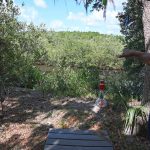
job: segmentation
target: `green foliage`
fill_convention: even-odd
[[[15,77],[18,79],[18,83],[20,83],[20,85],[18,86],[29,88],[33,88],[33,84],[34,86],[40,79],[41,74],[39,70],[39,69],[34,66],[30,65],[26,64],[28,65],[24,65],[19,72],[19,75]]]
[[[116,73],[113,75],[107,78],[108,84],[108,90],[107,88],[110,98],[113,100],[114,104],[114,108],[118,110],[123,110],[121,109],[127,110],[128,106],[128,101],[132,99],[141,100],[142,98],[141,96],[143,92],[142,88],[143,86],[143,82],[142,77],[138,75],[138,74],[134,74],[129,76],[128,72],[124,72],[124,71],[117,74]],[[135,76],[135,75],[136,75],[136,79]],[[142,82],[139,82],[140,81]]]
[[[68,67],[69,68],[55,68],[49,72],[44,74],[42,74],[42,78],[39,80],[39,84],[38,84],[34,87],[40,89],[44,92],[50,92],[54,95],[61,96],[59,95],[70,96],[79,96],[89,94],[87,93],[91,90],[92,92],[94,85],[95,87],[95,83],[93,84],[89,84],[91,83],[91,79],[89,79],[89,75],[84,69],[80,69],[76,70],[72,68]],[[97,81],[96,84],[97,86]]]
[[[48,78],[47,81],[48,87],[48,91],[50,91],[54,94],[58,95],[75,96],[88,95],[89,93],[94,94],[98,86],[100,79],[101,79],[102,69],[116,69],[121,67],[122,62],[116,59],[116,55],[118,55],[121,50],[123,46],[121,42],[122,38],[121,36],[106,35],[102,35],[98,33],[92,32],[49,32],[47,37],[49,42],[49,47],[46,73]]]
[[[1,3],[0,8],[0,28],[1,32],[0,41],[0,54],[1,52],[0,59],[0,70],[1,70],[0,74],[0,78],[5,80],[5,83],[7,83],[7,85],[16,85],[25,87],[32,88],[35,83],[37,82],[36,75],[38,71],[36,67],[34,67],[34,63],[37,61],[46,57],[46,48],[44,47],[43,40],[41,40],[42,36],[45,32],[45,30],[42,26],[40,27],[36,27],[32,24],[28,25],[24,24],[26,23],[19,22],[16,18],[19,14],[19,8],[15,6],[13,6],[13,3],[8,3],[8,5]]]
[[[89,7],[92,7],[92,10],[97,10],[98,11],[102,9],[105,9],[107,5],[108,1],[109,0],[85,0],[87,1],[83,0],[74,0],[78,3],[76,4],[80,4],[82,1],[86,10],[87,11]]]
[[[32,24],[27,25],[26,23],[19,22],[16,18],[19,14],[19,9],[13,6],[13,2],[11,5],[1,5],[0,8],[1,15],[0,16],[1,25],[0,28],[2,32],[0,38],[1,42],[0,53],[1,51],[0,61],[1,65],[0,66],[0,77],[6,80],[9,85],[13,85],[30,88],[37,88],[43,91],[43,96],[45,92],[50,92],[56,95],[76,96],[87,95],[90,93],[95,93],[99,82],[102,76],[102,69],[120,69],[122,65],[122,62],[117,60],[116,57],[121,51],[123,47],[122,42],[123,38],[121,36],[105,35],[94,32],[59,32],[47,31],[43,25],[39,26],[39,27]],[[43,72],[38,69],[39,65],[43,65],[48,68]]]
[[[127,3],[123,3],[123,12],[119,13],[118,16],[120,22],[121,30],[122,33],[125,37],[125,47],[127,47],[129,49],[134,49],[140,51],[145,51],[144,40],[143,24],[142,21],[143,7],[141,2],[140,1],[128,0],[128,2]],[[124,63],[124,68],[129,71],[128,72],[132,74],[135,72],[140,71],[143,66],[143,64],[136,59],[126,59]],[[129,18],[129,22],[127,21],[127,17]]]
[[[112,81],[114,81],[112,86],[110,89],[111,93],[113,94],[113,98],[117,107],[124,106],[122,107],[127,108],[127,102],[131,99],[141,100],[141,99],[143,92],[142,88],[143,84],[143,78],[139,76],[141,70],[144,65],[139,61],[136,59],[126,59],[123,64],[123,66],[126,72],[121,75],[116,75]],[[123,3],[123,12],[119,13],[118,16],[119,22],[120,20],[121,31],[124,36],[124,43],[126,48],[134,50],[144,51],[144,37],[142,19],[142,12],[143,8],[142,4],[138,1],[130,0],[128,0],[127,3]]]
[[[137,131],[136,127],[137,129],[138,121],[139,117],[141,117],[143,125],[144,123],[145,125],[147,121],[146,112],[146,108],[143,106],[139,106],[135,107],[132,107],[128,109],[126,114],[125,121],[125,133],[127,134],[131,134],[131,135],[135,134],[136,131],[137,133],[136,129]]]
[[[116,60],[116,55],[120,52],[123,47],[122,43],[121,42],[121,37],[117,36],[109,35],[103,35],[96,33],[90,32],[92,33],[68,32],[61,32],[57,33],[53,32],[55,33],[50,33],[49,38],[50,43],[51,45],[49,53],[49,65],[54,66],[60,66],[62,65],[66,67],[67,66],[79,68],[82,67],[98,67],[102,69],[107,68],[120,68],[121,66],[121,61]]]

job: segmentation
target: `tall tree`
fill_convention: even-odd
[[[135,49],[138,51],[144,51],[144,36],[142,19],[143,9],[142,3],[138,1],[132,0],[128,0],[128,2],[124,3],[123,4],[123,12],[119,12],[117,18],[119,19],[120,23],[121,30],[119,31],[124,35],[125,41],[125,47],[127,47],[129,49]],[[134,75],[141,71],[141,68],[143,68],[144,64],[140,61],[137,59],[126,59],[124,62],[124,67],[127,72],[128,70],[128,74],[132,76],[136,76]]]
[[[143,22],[145,42],[145,51],[148,53],[150,53],[150,1],[148,0],[143,0]],[[144,89],[144,98],[143,103],[149,107],[150,105],[150,66],[148,65],[146,65],[145,68],[146,68],[145,70],[145,74]]]
[[[17,16],[19,15],[19,9],[18,7],[14,5],[12,0],[1,0],[0,3],[0,87],[2,90],[1,86],[1,82],[5,83],[5,86],[15,84],[22,86],[29,87],[31,88],[33,85],[33,80],[36,84],[35,77],[36,78],[35,74],[36,72],[36,68],[32,65],[36,62],[46,60],[47,56],[47,49],[44,43],[49,42],[45,40],[44,39],[44,35],[46,38],[47,34],[46,31],[43,26],[37,27],[32,24],[28,25],[24,23],[17,20]]]

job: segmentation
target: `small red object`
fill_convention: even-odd
[[[99,88],[100,91],[104,91],[105,87],[104,81],[102,81],[104,80],[100,81]]]

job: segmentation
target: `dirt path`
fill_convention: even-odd
[[[107,133],[105,133],[106,129],[114,146],[116,150],[121,150],[123,146],[123,150],[128,148],[127,144],[135,143],[135,150],[140,147],[139,144],[144,142],[144,147],[143,145],[142,150],[150,148],[149,142],[144,139],[137,138],[130,138],[123,136],[121,132],[122,128],[122,123],[121,118],[123,115],[112,110],[111,106],[108,107],[96,116],[93,116],[91,110],[94,100],[89,99],[73,98],[62,98],[60,99],[48,97],[48,95],[44,100],[41,93],[36,91],[18,88],[16,88],[12,90],[11,89],[9,98],[4,102],[5,108],[5,117],[3,118],[3,122],[1,122],[0,137],[0,150],[32,150],[30,149],[39,150],[43,150],[44,144],[48,131],[49,127],[62,128],[67,128],[90,129],[95,130],[97,133],[102,132],[106,137]],[[134,147],[131,149],[134,150]]]
[[[1,122],[0,145],[0,149],[19,149],[17,150],[24,149],[22,150],[31,149],[43,149],[43,147],[48,130],[51,127],[59,128],[63,128],[72,127],[77,128],[80,126],[84,119],[88,115],[93,102],[82,99],[72,98],[55,99],[50,97],[42,98],[42,94],[40,92],[18,88],[16,88],[12,90],[11,89],[9,97],[4,103],[5,108],[5,116]]]

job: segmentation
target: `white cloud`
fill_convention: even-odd
[[[34,0],[35,5],[43,8],[47,8],[47,4],[46,4],[45,0]]]
[[[69,14],[67,18],[68,20],[73,21],[74,21],[74,25],[80,23],[82,27],[82,29],[81,28],[78,30],[83,31],[83,30],[86,31],[96,31],[101,33],[114,34],[120,34],[120,28],[118,19],[116,17],[117,13],[116,11],[112,9],[112,10],[107,9],[107,16],[106,21],[103,17],[103,11],[97,12],[98,11],[93,11],[93,12],[87,15],[85,13],[81,12],[76,13],[72,12],[69,12]],[[84,29],[83,27],[84,25],[85,27]]]
[[[67,18],[68,20],[79,21],[88,26],[98,26],[103,22],[105,22],[105,19],[103,17],[103,13],[102,11],[98,12],[99,11],[93,11],[91,14],[87,15],[85,13],[81,12],[77,13],[69,12],[69,14]],[[107,11],[107,17],[106,22],[109,24],[117,24],[118,22],[116,18],[117,12],[113,11]]]
[[[84,14],[86,13],[80,12],[77,13],[69,12],[69,14],[67,18],[68,20],[79,21],[89,26],[94,26],[98,25],[101,20],[103,20],[102,16],[101,16],[100,12],[94,11],[89,15]]]
[[[62,21],[60,20],[54,20],[50,23],[50,27],[53,29],[59,29],[64,27],[64,25]]]
[[[19,18],[22,20],[27,22],[28,23],[37,21],[38,15],[38,14],[37,10],[33,7],[22,7],[20,8],[21,14]]]
[[[78,26],[74,26],[66,28],[67,31],[80,31],[80,27]]]
[[[69,20],[82,20],[85,16],[83,12],[73,13],[74,12],[69,12],[69,14],[67,18]]]
[[[117,18],[116,17],[118,13],[115,11],[107,11],[106,23],[109,25],[115,25],[113,24],[118,25],[118,23],[119,23]]]
[[[127,2],[127,0],[115,0],[114,3],[115,3],[116,11],[122,11],[123,6],[122,5],[123,2]],[[111,5],[111,3],[109,4],[110,5]],[[113,6],[110,6],[110,8],[111,7]]]
[[[116,34],[120,35],[121,33],[120,34],[120,29],[119,25],[109,25],[108,24],[106,33],[109,34]]]
[[[74,25],[79,24],[80,24],[80,31],[94,31],[102,33],[113,34],[120,34],[120,27],[118,19],[116,17],[119,11],[122,11],[122,3],[128,1],[126,0],[115,0],[115,8],[116,8],[115,10],[112,4],[113,3],[109,3],[107,7],[106,17],[106,21],[103,17],[103,11],[98,11],[100,12],[94,11],[92,12],[87,15],[86,16],[85,12],[69,12],[67,18],[70,22],[73,21],[74,21]]]

